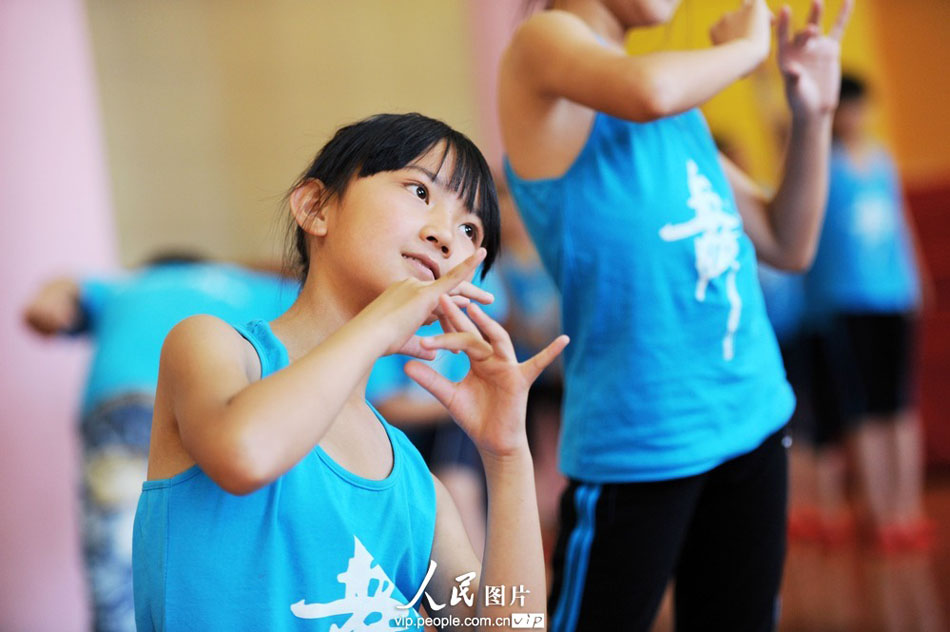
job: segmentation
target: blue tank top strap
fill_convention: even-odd
[[[232,325],[254,347],[261,361],[261,377],[263,378],[285,367],[290,363],[287,351],[284,345],[273,333],[267,321],[261,320],[253,320],[243,325]]]

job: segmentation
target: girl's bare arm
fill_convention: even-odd
[[[714,46],[705,49],[663,52],[633,56],[604,44],[580,18],[564,11],[547,11],[532,17],[516,33],[501,64],[529,85],[540,98],[562,98],[610,115],[634,121],[647,121],[676,114],[700,105],[739,78],[749,73],[764,60],[768,53],[770,40],[770,15],[763,0],[755,0],[724,17],[712,30]]]

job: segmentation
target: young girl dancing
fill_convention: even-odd
[[[288,195],[305,277],[298,301],[273,322],[257,321],[236,329],[209,315],[190,318],[170,332],[163,349],[150,448],[149,468],[137,511],[134,540],[134,584],[138,630],[370,630],[417,629],[419,621],[413,608],[423,606],[450,626],[490,627],[469,617],[491,617],[493,626],[512,613],[544,613],[544,570],[531,461],[524,428],[528,386],[568,343],[563,335],[527,362],[517,363],[507,332],[470,301],[490,302],[491,296],[469,283],[478,264],[490,267],[498,246],[498,208],[490,172],[479,150],[464,136],[441,122],[416,114],[376,116],[338,130]],[[441,401],[477,445],[485,467],[489,501],[486,545],[481,558],[472,550],[453,502],[402,433],[384,421],[365,400],[364,388],[373,363],[383,354],[404,353],[430,360],[438,349],[466,352],[472,368],[463,381],[453,384],[420,362],[408,363],[406,372]],[[439,318],[446,333],[428,339],[413,336],[418,327]]]
[[[767,198],[738,168],[718,154],[698,106],[763,62],[770,50],[772,16],[764,0],[747,0],[711,28],[711,48],[628,56],[623,43],[628,30],[671,21],[679,0],[559,0],[521,25],[503,58],[500,71],[500,112],[509,186],[545,265],[561,289],[564,328],[574,341],[565,358],[565,394],[560,453],[561,467],[572,481],[563,496],[551,607],[551,630],[648,630],[668,581],[674,576],[677,630],[768,630],[775,624],[775,605],[784,556],[786,463],[781,431],[795,406],[756,279],[756,257],[783,269],[803,269],[813,256],[827,189],[831,119],[838,97],[839,45],[851,3],[847,0],[829,37],[821,33],[822,2],[815,0],[805,29],[791,37],[788,7],[777,15],[778,56],[792,118],[784,175],[774,197]]]

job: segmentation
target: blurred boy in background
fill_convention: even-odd
[[[95,631],[135,630],[131,562],[132,524],[141,486],[145,479],[152,415],[162,341],[174,325],[190,315],[208,313],[239,325],[255,318],[273,319],[293,303],[299,289],[296,282],[229,264],[205,262],[190,254],[157,257],[136,271],[111,277],[61,278],[49,282],[39,289],[24,310],[27,326],[43,336],[82,335],[90,337],[94,348],[81,407],[79,430],[82,450],[81,521],[83,551]]]
[[[815,261],[805,280],[810,316],[823,342],[821,347],[834,401],[830,416],[840,420],[842,427],[833,431],[836,437],[850,436],[855,450],[858,474],[867,504],[868,520],[878,547],[886,551],[929,547],[934,527],[925,517],[922,499],[923,468],[920,425],[915,402],[915,370],[919,313],[922,303],[923,273],[912,222],[905,210],[898,173],[887,151],[873,140],[869,132],[870,104],[866,85],[858,76],[846,75],[842,77],[840,102],[834,118],[830,186],[826,215]],[[843,499],[843,469],[829,465],[824,477],[825,493]],[[826,507],[824,522],[841,522],[842,511]],[[819,482],[823,477],[819,458]]]

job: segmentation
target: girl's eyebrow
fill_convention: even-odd
[[[410,164],[403,168],[406,169],[415,170],[424,174],[433,184],[442,189],[446,190],[445,182],[436,174],[425,168],[414,164]],[[483,224],[481,218],[475,210],[465,206],[466,210],[468,214],[473,215],[478,219],[480,224]]]
[[[444,189],[445,185],[443,181],[438,177],[438,175],[423,167],[416,165],[410,164],[405,167],[406,169],[410,169],[418,171],[424,174],[431,182],[439,187]]]

